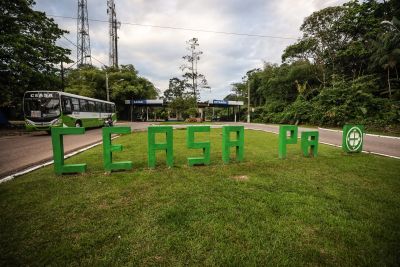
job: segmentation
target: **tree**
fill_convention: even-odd
[[[65,72],[66,80],[66,86],[65,91],[71,93],[94,98],[106,100],[106,82],[104,70],[102,70],[94,66],[88,65],[81,65],[75,69],[71,69]]]
[[[185,93],[183,95],[175,98],[168,103],[168,107],[173,111],[176,113],[176,117],[179,119],[185,119],[190,116],[192,117],[196,115],[197,114],[197,110],[196,106],[197,104],[196,100],[191,94]]]
[[[164,97],[167,101],[171,101],[178,97],[182,97],[184,93],[185,87],[185,81],[180,79],[176,77],[175,77],[169,80],[169,87],[168,89],[164,91]]]
[[[191,91],[194,98],[199,100],[200,95],[199,88],[210,88],[204,75],[199,73],[198,72],[198,61],[200,60],[200,56],[203,52],[196,49],[199,45],[197,38],[193,38],[186,42],[188,46],[187,48],[191,54],[183,56],[183,60],[188,61],[180,67],[182,71],[188,71],[183,74],[183,76],[186,82],[186,87]]]
[[[306,18],[301,27],[304,36],[295,43],[287,47],[283,53],[281,65],[265,64],[263,70],[249,70],[241,82],[233,84],[233,91],[245,100],[248,88],[250,88],[251,104],[256,107],[253,119],[257,121],[279,123],[304,123],[334,125],[342,125],[346,123],[363,123],[372,128],[383,130],[390,128],[399,129],[400,117],[400,82],[398,72],[398,66],[400,59],[400,24],[396,17],[400,15],[400,2],[395,0],[383,1],[370,0],[362,1],[353,0],[337,7],[329,7],[315,12]],[[235,95],[230,94],[226,99],[232,99]]]
[[[389,99],[392,97],[391,79],[390,70],[393,69],[395,70],[396,80],[399,80],[397,66],[400,61],[400,21],[395,18],[393,18],[391,26],[394,28],[380,35],[379,39],[373,42],[374,52],[371,58],[372,63],[381,67],[387,72],[387,79]]]
[[[33,0],[17,0],[13,1],[2,1],[0,8],[0,73],[1,71],[0,80],[0,107],[21,106],[23,93],[28,90],[55,90],[60,88],[59,69],[56,67],[62,62],[71,62],[68,57],[70,51],[56,45],[55,42],[67,31],[60,29],[53,19],[46,17],[45,13],[32,10],[35,3]]]
[[[185,81],[175,77],[169,80],[169,88],[164,91],[164,97],[168,102],[168,107],[171,111],[175,113],[178,119],[182,119],[185,115],[189,115],[188,111],[196,107],[196,100],[191,93],[185,93]]]
[[[233,94],[232,94],[230,94],[230,100],[239,100],[239,99],[243,101],[246,99],[247,95],[247,87],[245,83],[246,82],[237,82],[231,84],[232,88],[232,90]],[[233,95],[235,96],[235,99],[232,98]]]
[[[157,90],[151,82],[145,78],[138,75],[138,72],[133,65],[121,65],[119,69],[113,68],[106,68],[100,69],[96,67],[86,65],[67,72],[66,79],[66,92],[106,100],[106,71],[108,74],[109,80],[110,100],[116,103],[117,110],[119,118],[128,118],[129,110],[128,112],[129,107],[125,104],[125,100],[136,99],[149,99],[157,97],[158,93]]]
[[[342,19],[346,12],[346,8],[342,6],[337,6],[335,7],[329,7],[316,12],[315,12],[306,18],[300,28],[303,32],[303,36],[301,40],[285,49],[285,51],[282,57],[283,60],[290,59],[307,59],[311,58],[314,63],[318,66],[318,70],[322,76],[320,80],[325,88],[327,81],[327,71],[326,69],[329,65],[334,73],[335,65],[334,65],[337,55],[337,51],[343,47],[348,40],[349,37],[347,33],[342,31],[340,27],[338,27],[339,21]]]

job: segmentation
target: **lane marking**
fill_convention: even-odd
[[[376,152],[368,151],[363,150],[362,153],[378,155],[379,156],[383,156],[396,159],[400,159],[400,157],[386,154]],[[246,127],[245,128],[245,129],[252,130],[267,132],[275,134],[279,134],[277,133],[272,131],[260,129],[253,129]],[[339,145],[338,145],[325,142],[319,141],[319,143],[326,145],[332,146],[340,148],[343,146]],[[338,130],[327,129],[327,130],[336,131]],[[302,137],[298,137],[299,140]]]
[[[362,153],[370,154],[374,154],[375,155],[388,157],[396,159],[400,159],[400,157],[389,155],[376,152],[368,151],[364,151],[363,149]]]
[[[371,134],[367,133],[364,135],[369,136],[378,137],[391,139],[395,139],[400,140],[400,137],[392,136],[383,135]],[[338,132],[342,132],[342,130],[337,130],[333,129],[325,128],[318,127],[318,129],[327,131]]]
[[[340,130],[326,128],[324,128],[318,127],[319,130],[322,130],[334,132],[343,132]]]

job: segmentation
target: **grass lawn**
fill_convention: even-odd
[[[112,143],[124,145],[124,151],[114,153],[115,160],[133,160],[134,170],[105,175],[102,165],[102,147],[100,146],[68,159],[67,163],[88,163],[87,174],[55,176],[52,165],[0,185],[0,265],[88,265],[92,266],[139,265],[287,265],[298,266],[305,265],[366,266],[399,265],[400,258],[400,160],[364,154],[347,155],[337,148],[321,145],[318,158],[302,158],[299,145],[290,145],[287,160],[278,160],[277,135],[262,132],[245,130],[245,162],[223,165],[221,157],[221,129],[212,129],[210,137],[212,143],[211,166],[187,167],[185,157],[200,154],[186,149],[186,130],[174,130],[175,168],[166,168],[164,152],[158,154],[158,167],[154,170],[147,169],[147,133],[137,132],[115,139]],[[199,139],[205,139],[208,135],[199,135]]]

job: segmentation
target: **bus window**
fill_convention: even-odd
[[[71,99],[69,97],[63,96],[62,97],[62,104],[63,112],[66,114],[73,112],[72,111]]]
[[[96,112],[101,112],[101,103],[99,102],[95,102],[96,106]]]
[[[24,109],[25,115],[26,117],[35,118],[51,118],[56,117],[60,115],[60,101],[58,97],[57,98],[53,98],[49,97],[48,98],[42,97],[35,97],[27,98],[25,95],[24,100]]]
[[[79,103],[78,99],[74,98],[71,99],[72,105],[73,111],[74,111],[78,112],[79,110]]]
[[[116,113],[115,104],[112,104],[112,113]]]
[[[104,113],[106,112],[105,103],[101,103],[101,112]]]
[[[88,107],[87,100],[81,99],[79,100],[80,104],[80,111],[82,112],[86,112],[88,111]]]
[[[88,111],[91,112],[95,112],[95,103],[92,101],[88,101]]]

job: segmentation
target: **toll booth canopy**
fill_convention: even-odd
[[[131,99],[133,100],[125,100],[125,104],[131,105],[131,113],[130,111],[131,121],[134,120],[148,121],[151,116],[153,109],[159,107],[164,107],[168,106],[168,103],[161,99],[145,99],[137,100]],[[240,107],[244,105],[243,101],[216,100],[215,100],[211,100],[203,102],[198,102],[197,105],[199,109],[200,117],[204,119],[205,115],[205,110],[209,110],[209,108],[212,108],[212,119],[216,118],[215,117],[215,108],[223,108],[227,110],[228,116],[231,120],[236,121],[237,119],[236,114],[240,112]]]

